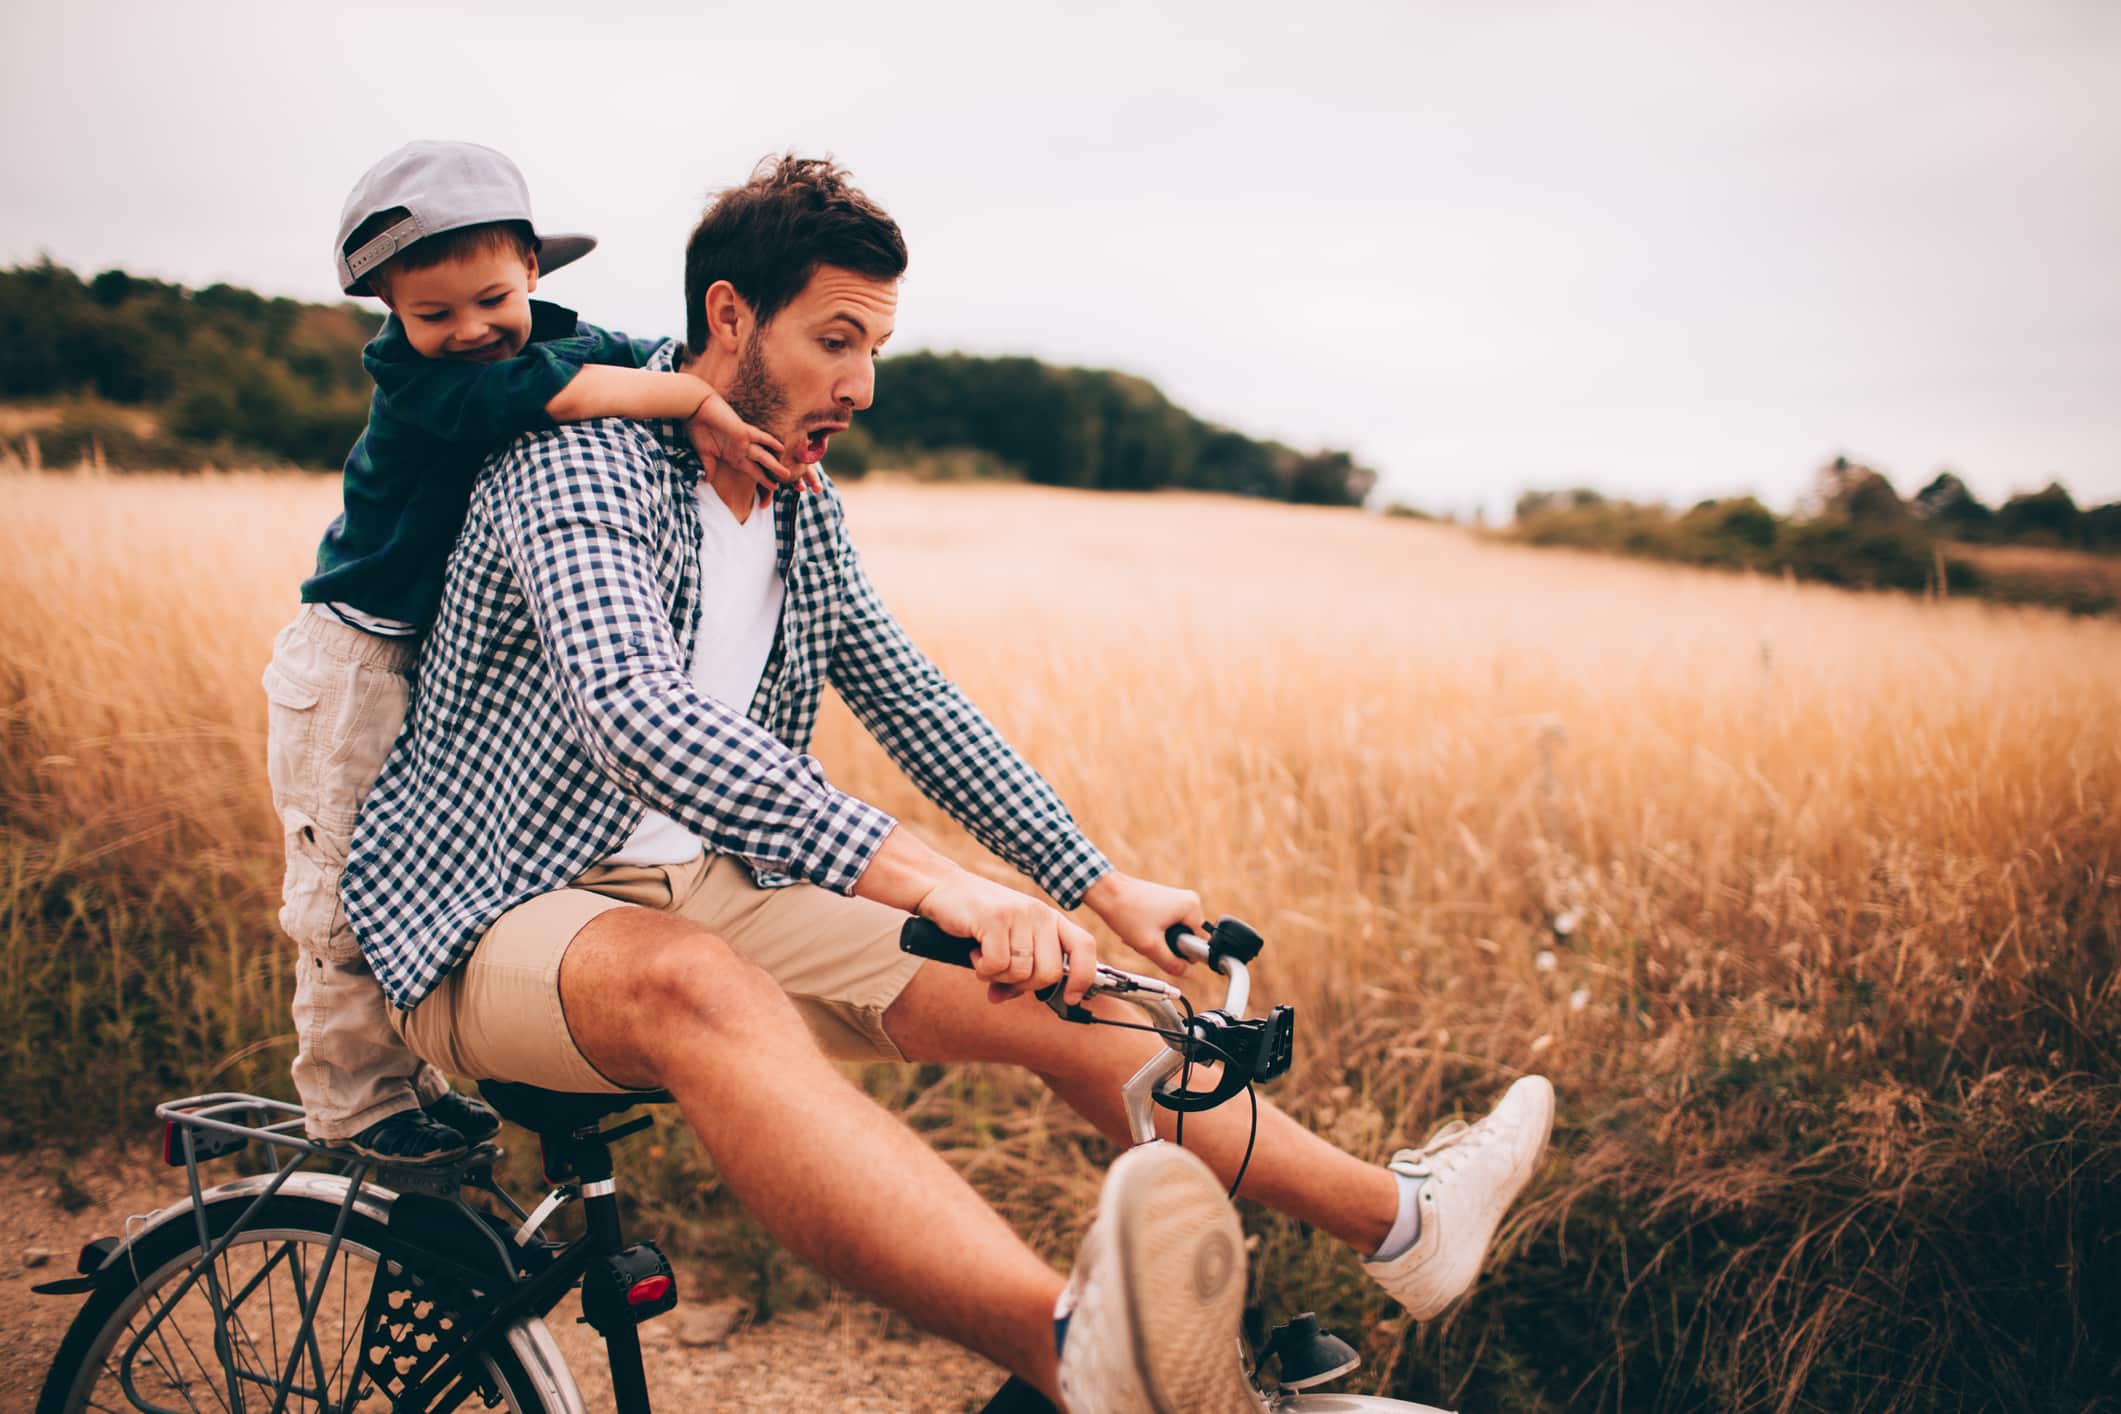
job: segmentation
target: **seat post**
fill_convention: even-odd
[[[556,1184],[578,1182],[583,1206],[589,1273],[623,1262],[627,1251],[620,1221],[610,1149],[615,1140],[649,1127],[645,1116],[601,1132],[599,1122],[636,1105],[670,1103],[673,1097],[662,1090],[587,1094],[558,1092],[513,1082],[483,1080],[479,1090],[502,1116],[534,1132],[540,1140],[547,1179]],[[617,1414],[649,1414],[649,1400],[640,1351],[637,1317],[613,1318],[608,1310],[596,1326],[607,1347]],[[669,1276],[668,1263],[650,1242],[639,1244]],[[676,1301],[674,1287],[667,1287],[663,1311]],[[584,1313],[592,1310],[585,1284]],[[599,1298],[599,1310],[603,1301],[624,1298],[614,1295]]]
[[[614,1170],[608,1145],[592,1129],[576,1133],[570,1144],[568,1156],[575,1177],[579,1180],[587,1233],[594,1253],[599,1256],[615,1255],[624,1246],[616,1196]]]
[[[615,1256],[623,1250],[624,1242],[609,1146],[593,1129],[577,1132],[570,1148],[570,1160],[580,1181],[586,1237],[594,1259]],[[651,1414],[637,1325],[619,1320],[600,1332],[606,1343],[616,1414]]]

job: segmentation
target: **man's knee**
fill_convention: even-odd
[[[563,1004],[573,1025],[578,1012],[586,1024],[576,1028],[626,1037],[628,1050],[650,1060],[665,1046],[695,1046],[704,1041],[747,1042],[780,1032],[804,1030],[798,1014],[771,977],[711,932],[674,915],[638,909],[621,909],[602,914],[583,927],[563,960],[560,982]]]
[[[683,1025],[693,1034],[723,1035],[733,1040],[763,1029],[807,1034],[795,1008],[769,973],[736,952],[723,938],[687,922],[683,930],[661,941],[644,960],[640,972],[642,993],[655,999],[643,1002]]]

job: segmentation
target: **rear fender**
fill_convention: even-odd
[[[138,1220],[129,1219],[123,1236],[113,1241],[100,1265],[89,1276],[99,1281],[114,1271],[127,1270],[133,1249],[150,1236],[173,1222],[194,1222],[194,1202],[189,1195]],[[300,1172],[292,1175],[279,1185],[278,1193],[338,1205],[344,1201],[350,1181],[343,1175]],[[248,1176],[204,1190],[200,1198],[210,1208],[224,1201],[253,1199],[272,1185],[274,1174]],[[354,1212],[388,1225],[398,1194],[367,1184],[354,1199]]]
[[[468,1273],[511,1281],[523,1270],[521,1249],[514,1249],[503,1234],[460,1203],[418,1194],[401,1194],[371,1183],[362,1185],[352,1199],[353,1212],[382,1224],[407,1243]],[[170,1223],[194,1221],[194,1204],[189,1195],[135,1223],[129,1223],[124,1237],[115,1241],[91,1276],[96,1279],[128,1266],[131,1250]],[[345,1202],[351,1179],[339,1174],[300,1172],[288,1176],[277,1188],[277,1195],[311,1200],[337,1207]],[[209,1210],[229,1201],[251,1201],[273,1184],[274,1174],[246,1176],[205,1190],[200,1197]]]

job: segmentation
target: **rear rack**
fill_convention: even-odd
[[[213,1316],[217,1351],[232,1341],[229,1325],[230,1294],[224,1291],[218,1260],[300,1170],[311,1169],[342,1176],[345,1184],[314,1281],[301,1295],[305,1322],[325,1290],[357,1203],[364,1193],[393,1200],[408,1190],[464,1204],[458,1189],[468,1185],[496,1195],[520,1216],[522,1211],[493,1180],[492,1167],[501,1150],[491,1144],[481,1145],[457,1163],[416,1168],[382,1163],[316,1143],[305,1134],[306,1114],[298,1105],[242,1092],[215,1092],[168,1101],[155,1107],[155,1115],[164,1125],[164,1161],[185,1170],[192,1217],[200,1255],[178,1289],[149,1325],[150,1333],[189,1288],[203,1284]],[[249,1197],[242,1212],[217,1239],[212,1232],[200,1169],[201,1162],[240,1153],[251,1143],[263,1144],[272,1155],[270,1176]],[[106,1260],[118,1260],[119,1247]]]
[[[174,1166],[231,1153],[246,1143],[255,1142],[292,1149],[313,1157],[330,1157],[330,1152],[307,1138],[304,1128],[305,1112],[297,1105],[256,1095],[237,1092],[217,1092],[169,1101],[157,1106],[154,1115],[165,1124],[164,1160]]]
[[[490,1170],[502,1151],[490,1143],[474,1147],[463,1159],[447,1164],[413,1166],[380,1162],[320,1144],[306,1136],[304,1109],[288,1102],[243,1092],[216,1092],[167,1101],[155,1107],[155,1116],[165,1125],[164,1160],[172,1167],[184,1167],[194,1204],[200,1201],[199,1164],[238,1152],[252,1142],[268,1146],[275,1172],[259,1201],[271,1196],[293,1172],[309,1167],[342,1175],[349,1180],[349,1192],[366,1184],[393,1192],[415,1192],[448,1199],[467,1185],[482,1191],[495,1192]]]

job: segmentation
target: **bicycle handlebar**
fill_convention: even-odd
[[[1205,939],[1179,923],[1166,931],[1166,943],[1180,959],[1203,963],[1226,978],[1225,1009],[1235,1017],[1243,1017],[1249,998],[1249,976],[1245,963],[1259,951],[1258,935],[1235,919],[1223,919]],[[1171,982],[1098,963],[1094,983],[1084,996],[1112,995],[1151,1012],[1163,1025],[1176,1025],[1177,1017],[1167,1004],[1183,1002],[1183,996]],[[922,958],[971,969],[979,952],[979,942],[950,933],[928,919],[913,917],[901,928],[900,950]],[[1060,996],[1065,980],[1037,990],[1036,996],[1065,1019],[1080,1020],[1087,1016],[1072,1016]],[[1236,946],[1225,946],[1224,936],[1234,930],[1238,940]]]
[[[972,968],[980,950],[978,940],[953,934],[927,919],[914,916],[902,928],[900,943],[902,951],[944,964]],[[1165,932],[1166,945],[1181,960],[1203,962],[1219,973],[1225,972],[1225,960],[1249,961],[1258,951],[1256,936],[1248,954],[1234,949],[1218,949],[1213,939],[1202,939],[1183,924],[1173,924]],[[1219,933],[1232,921],[1227,920],[1215,930]],[[1041,989],[1039,996],[1044,1000],[1050,989]]]

